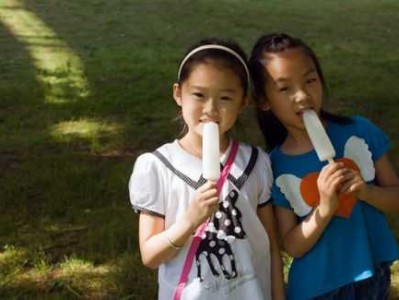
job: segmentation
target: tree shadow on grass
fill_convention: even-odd
[[[8,215],[0,221],[0,253],[5,253],[10,245],[28,252],[27,262],[18,262],[13,269],[18,275],[4,287],[9,293],[40,294],[68,287],[53,281],[51,275],[65,257],[77,257],[96,265],[104,265],[111,260],[117,269],[103,276],[109,280],[126,278],[126,282],[113,282],[117,286],[121,286],[121,295],[141,295],[151,299],[154,294],[155,276],[149,276],[139,260],[118,262],[119,258],[138,254],[137,242],[128,242],[136,239],[137,227],[130,225],[136,218],[128,205],[127,182],[135,156],[139,153],[173,136],[175,125],[165,126],[174,117],[175,109],[170,93],[171,81],[164,78],[174,78],[177,61],[168,61],[170,53],[162,58],[162,49],[175,47],[156,38],[162,36],[157,27],[138,11],[129,11],[127,2],[91,1],[87,3],[79,1],[40,3],[9,0],[16,5],[1,5],[2,26],[2,52],[8,51],[8,56],[1,56],[0,62],[9,81],[2,89],[2,105],[5,109],[1,116],[4,135],[0,136],[0,148],[2,169],[5,175],[0,178],[2,204],[0,208],[2,214]],[[26,286],[19,281],[39,268],[33,261],[40,252],[49,268],[42,278],[46,288],[34,284]],[[132,4],[147,10],[157,21],[158,7],[152,5]],[[24,66],[17,71],[3,62],[3,57]],[[77,73],[85,83],[83,91],[75,77]],[[154,26],[145,33],[141,29],[149,25]],[[155,40],[147,41],[147,35],[155,35]],[[141,24],[133,28],[128,20]],[[110,294],[116,289],[111,287]]]

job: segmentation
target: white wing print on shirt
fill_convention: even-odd
[[[296,215],[302,217],[306,215],[311,212],[312,208],[306,203],[302,196],[300,192],[300,188],[301,178],[295,176],[291,174],[284,174],[279,176],[276,180],[276,184],[289,202],[294,211]]]
[[[357,165],[359,167],[362,178],[367,182],[373,180],[375,177],[375,170],[374,163],[372,159],[372,155],[367,144],[364,139],[355,136],[351,136],[347,141],[344,148],[344,157],[352,159]]]
[[[359,168],[363,179],[367,182],[374,179],[375,175],[375,168],[371,153],[365,140],[355,136],[351,136],[347,141],[344,148],[344,157],[348,158],[354,161]],[[289,202],[295,213],[300,217],[306,216],[313,208],[307,204],[300,193],[300,185],[302,180],[303,179],[291,174],[282,174],[276,180],[276,184]]]

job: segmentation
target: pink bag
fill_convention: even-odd
[[[182,272],[180,276],[179,282],[175,290],[174,300],[180,300],[184,288],[188,280],[188,276],[197,250],[201,240],[201,237],[205,231],[208,224],[208,220],[206,222],[199,226],[195,234],[183,266]],[[228,158],[219,178],[217,182],[217,189],[220,194],[221,190],[225,181],[226,180],[231,168],[238,150],[238,141],[233,140],[232,148]]]

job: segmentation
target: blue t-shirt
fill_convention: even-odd
[[[391,262],[399,258],[398,246],[382,212],[362,201],[357,201],[348,217],[334,216],[314,247],[303,256],[293,260],[289,273],[287,292],[288,299],[308,299],[334,290],[344,285],[371,277],[375,266],[382,262]],[[360,169],[363,179],[368,183],[374,183],[375,175],[374,162],[380,158],[388,149],[390,145],[387,136],[378,128],[367,119],[362,117],[353,117],[351,124],[340,124],[333,122],[328,122],[327,133],[336,151],[335,159],[344,157],[352,159]],[[327,162],[320,162],[315,151],[299,155],[287,155],[281,152],[279,148],[275,148],[270,154],[275,181],[272,190],[272,197],[275,205],[293,210],[298,217],[298,222],[302,221],[312,210],[301,195],[300,188],[301,181],[307,174],[320,171]]]

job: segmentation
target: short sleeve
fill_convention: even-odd
[[[273,184],[272,188],[272,192],[271,196],[273,205],[274,205],[278,207],[286,208],[292,210],[293,210],[289,202],[281,191],[279,187],[275,184]]]
[[[272,170],[273,176],[275,177],[271,188],[271,200],[274,206],[286,208],[293,210],[289,202],[276,184],[276,178],[278,177],[278,173],[276,171],[277,166],[277,162],[279,159],[279,152],[277,148],[274,148],[269,154],[270,160],[271,158]]]
[[[260,169],[258,172],[261,174],[257,177],[260,178],[259,186],[260,186],[259,194],[259,198],[258,205],[261,206],[267,203],[268,203],[271,198],[271,189],[273,181],[273,176],[272,172],[270,159],[267,153],[265,152],[260,148],[258,148],[259,153]]]
[[[373,161],[377,161],[381,156],[387,152],[390,147],[390,142],[388,136],[378,127],[366,118],[362,117],[356,117],[359,121],[359,125],[363,133],[363,136],[369,146],[372,156]]]
[[[150,153],[146,153],[138,157],[134,165],[133,171],[129,181],[129,191],[130,201],[134,210],[139,212],[143,212],[162,217],[165,215],[164,202],[164,188],[162,178],[162,171],[161,166],[155,155]]]

